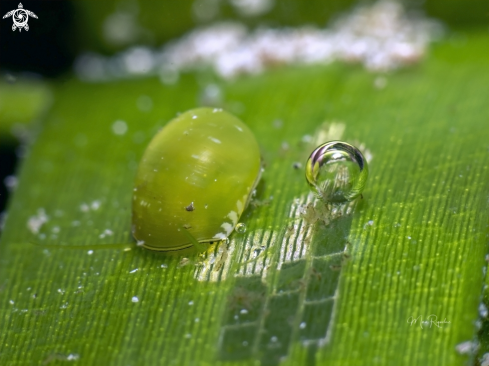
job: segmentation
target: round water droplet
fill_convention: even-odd
[[[355,147],[347,143],[339,141],[331,141],[318,146],[311,154],[306,164],[306,178],[313,191],[325,202],[339,202],[351,201],[360,195],[364,188],[368,177],[368,170],[367,161],[359,150]]]
[[[236,226],[236,231],[239,233],[245,233],[246,231],[246,225],[243,223],[238,223]]]

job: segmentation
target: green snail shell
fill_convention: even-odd
[[[152,140],[144,153],[138,169],[133,195],[132,222],[134,238],[146,248],[161,251],[179,250],[193,246],[188,233],[201,243],[209,243],[226,239],[234,229],[247,204],[260,176],[261,166],[259,146],[251,130],[235,116],[220,109],[200,108],[186,112],[169,122]]]

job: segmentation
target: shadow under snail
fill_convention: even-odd
[[[139,244],[148,249],[160,251],[170,251],[188,248],[201,243],[210,243],[225,240],[235,228],[241,215],[246,207],[260,177],[261,163],[259,146],[251,130],[235,116],[220,109],[206,108],[199,108],[185,112],[168,123],[152,140],[145,151],[138,168],[133,195],[132,212],[132,234]]]

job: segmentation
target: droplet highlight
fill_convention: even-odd
[[[368,176],[368,167],[367,162],[362,153],[354,146],[341,141],[331,141],[318,146],[311,154],[306,164],[306,178],[311,188],[324,202],[341,203],[347,201],[351,201],[360,196],[366,184]]]
[[[236,226],[236,232],[239,233],[245,233],[247,228],[246,229],[246,225],[243,223],[238,223]]]

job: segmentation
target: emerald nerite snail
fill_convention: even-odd
[[[260,176],[261,164],[259,147],[254,136],[248,127],[236,117],[220,109],[200,108],[185,112],[168,123],[152,140],[144,153],[138,169],[133,196],[132,221],[134,238],[143,246],[149,249],[161,251],[177,250],[191,247],[193,242],[208,243],[224,240],[231,234],[248,202]]]

